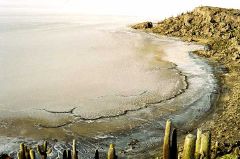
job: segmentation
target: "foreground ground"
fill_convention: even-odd
[[[132,28],[137,29],[141,29],[145,31],[161,35],[175,37],[179,37],[186,41],[195,42],[206,45],[206,49],[204,50],[194,52],[201,56],[208,58],[216,64],[218,68],[216,73],[220,80],[221,92],[220,98],[212,115],[206,120],[199,125],[204,130],[211,130],[212,134],[213,142],[228,143],[233,144],[240,140],[240,67],[240,10],[232,9],[226,9],[214,7],[198,7],[191,12],[185,13],[178,16],[169,18],[155,24],[150,22],[146,22],[134,25]]]

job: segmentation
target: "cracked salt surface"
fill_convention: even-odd
[[[21,136],[34,139],[25,140],[31,145],[38,139],[57,139],[61,141],[76,138],[81,143],[79,146],[81,158],[89,158],[96,148],[100,148],[100,152],[107,149],[109,143],[116,143],[118,148],[128,153],[124,154],[130,156],[137,152],[153,147],[159,144],[162,138],[164,122],[167,118],[171,118],[177,126],[190,125],[210,109],[212,103],[216,98],[212,92],[217,89],[216,81],[211,67],[203,60],[189,53],[189,51],[203,48],[202,46],[186,44],[180,41],[163,38],[157,38],[149,34],[136,32],[125,28],[122,22],[109,25],[92,24],[83,26],[71,21],[65,22],[58,28],[58,23],[44,22],[49,25],[47,31],[43,25],[37,29],[33,28],[22,30],[18,28],[2,33],[5,39],[0,41],[0,57],[5,59],[1,67],[0,83],[1,119],[5,126],[0,128],[0,134],[13,137],[10,143],[8,139],[0,141],[4,144],[10,145],[4,150],[12,151],[15,145],[21,141],[17,138]],[[139,142],[135,149],[130,150],[127,143],[136,138]],[[51,141],[55,147],[63,146],[61,142],[57,143]],[[57,149],[52,156],[58,156]],[[145,153],[136,153],[143,155],[150,155]],[[30,18],[26,23],[32,23]],[[34,21],[42,21],[41,18]],[[18,134],[14,133],[17,128]],[[21,40],[24,36],[25,41]]]

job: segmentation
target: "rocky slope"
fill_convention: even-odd
[[[167,36],[176,37],[181,37],[183,40],[196,42],[207,45],[205,50],[197,51],[195,53],[201,56],[208,58],[217,63],[223,65],[221,74],[219,75],[221,84],[221,96],[217,105],[215,112],[209,119],[201,124],[202,129],[211,129],[213,139],[222,143],[233,143],[240,139],[240,10],[234,9],[228,9],[204,6],[195,8],[192,12],[188,12],[175,17],[171,17],[153,25],[148,22],[133,25],[132,28],[145,30],[145,31]]]

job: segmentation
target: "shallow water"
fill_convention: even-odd
[[[192,124],[208,111],[216,97],[214,95],[217,89],[216,82],[211,67],[202,59],[190,54],[189,51],[204,48],[197,45],[190,45],[173,39],[160,38],[144,33],[133,31],[125,26],[130,23],[135,21],[135,19],[119,17],[92,17],[74,16],[69,17],[47,16],[13,16],[9,17],[0,16],[0,99],[1,124],[0,131],[1,135],[11,137],[1,141],[3,145],[9,142],[9,147],[0,147],[0,150],[12,151],[15,145],[20,142],[19,135],[32,144],[36,143],[31,139],[57,139],[61,141],[76,138],[81,142],[80,151],[81,158],[89,158],[91,153],[97,148],[101,150],[106,149],[106,145],[112,142],[117,144],[118,148],[128,156],[134,156],[134,152],[140,152],[145,149],[160,145],[165,119],[170,117],[178,128]],[[128,143],[135,139],[139,142],[134,149],[129,148]],[[54,146],[62,148],[62,143]],[[19,130],[17,135],[15,129]],[[56,150],[52,156],[56,155]]]

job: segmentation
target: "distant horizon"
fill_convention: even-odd
[[[163,2],[156,0],[140,1],[134,0],[130,1],[126,0],[117,1],[107,0],[98,1],[100,0],[91,0],[87,1],[79,0],[50,0],[52,1],[44,0],[0,0],[0,14],[12,14],[10,15],[19,14],[17,15],[24,14],[34,14],[63,14],[70,15],[74,14],[81,15],[97,15],[120,16],[128,16],[150,18],[148,19],[154,18],[163,19],[171,16],[175,16],[183,12],[192,11],[195,7],[204,6],[211,6],[216,7],[229,8],[240,9],[240,0],[220,0],[222,1],[214,0],[185,0],[181,1],[177,0],[170,0]]]

